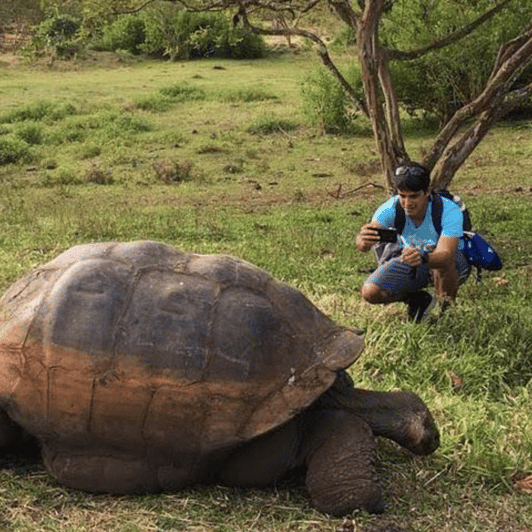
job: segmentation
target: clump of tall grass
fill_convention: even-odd
[[[160,88],[159,92],[163,95],[175,101],[181,102],[188,101],[201,100],[205,99],[206,94],[204,89],[197,86],[184,83],[175,83],[175,84]]]
[[[261,116],[252,122],[247,129],[248,132],[252,134],[257,134],[266,135],[274,133],[293,131],[298,128],[298,123],[292,120],[280,118],[270,115],[265,116]]]
[[[44,132],[44,128],[42,124],[38,122],[32,121],[25,121],[16,124],[12,132],[18,137],[30,145],[36,145],[43,144],[45,140]]]
[[[148,111],[163,112],[167,110],[174,104],[205,99],[206,95],[205,91],[201,88],[196,86],[184,83],[177,83],[172,85],[160,88],[157,93],[147,94],[137,96],[134,100],[134,104],[137,108]]]
[[[49,100],[39,100],[5,112],[0,115],[0,123],[12,123],[24,121],[41,121],[45,120],[54,121],[62,120],[67,116],[73,115],[78,112],[76,108],[73,104]]]
[[[272,100],[279,100],[278,96],[261,88],[253,87],[255,88],[243,87],[225,91],[219,94],[218,99],[221,101],[231,103],[243,103],[260,102]]]
[[[22,139],[14,136],[5,136],[0,138],[0,166],[14,163],[18,163],[22,161],[27,161],[31,159],[32,153],[30,149],[30,145]]]

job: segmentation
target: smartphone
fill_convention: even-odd
[[[386,229],[378,228],[377,231],[379,235],[380,242],[388,242],[395,243],[397,239],[397,230],[393,229]]]

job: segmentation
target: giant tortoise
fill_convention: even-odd
[[[128,243],[99,243],[76,246],[17,281],[0,299],[0,442],[6,445],[22,431],[38,441],[47,469],[64,485],[92,492],[127,493],[178,490],[195,483],[217,483],[239,486],[262,486],[273,484],[292,471],[302,471],[313,506],[325,512],[340,516],[359,508],[372,512],[383,512],[382,494],[375,471],[375,436],[389,437],[416,454],[429,454],[438,447],[439,434],[431,414],[419,397],[411,392],[374,392],[356,389],[345,371],[360,355],[364,341],[358,331],[336,325],[299,292],[278,281],[258,267],[230,256],[189,254],[160,243],[143,241]]]

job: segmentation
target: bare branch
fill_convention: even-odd
[[[312,9],[323,0],[310,0],[312,1],[308,2],[307,6],[300,10],[302,14],[306,13]]]
[[[351,28],[356,28],[358,24],[359,14],[355,13],[352,8],[349,0],[328,0],[328,2],[331,7],[339,17],[342,20]]]
[[[366,103],[363,99],[359,98],[352,86],[341,73],[331,59],[326,45],[324,41],[314,33],[297,27],[275,28],[270,29],[257,26],[252,24],[249,19],[247,8],[247,3],[239,0],[239,10],[238,15],[245,27],[250,31],[254,33],[265,35],[298,36],[311,40],[317,45],[317,52],[323,64],[333,75],[340,83],[346,93],[365,116],[369,116]]]
[[[430,152],[426,155],[423,161],[429,168],[433,168],[438,160],[450,158],[457,161],[459,152],[462,163],[480,141],[474,144],[467,138],[472,138],[476,128],[476,135],[483,138],[488,130],[483,128],[487,123],[489,127],[494,121],[502,116],[502,109],[505,108],[507,113],[521,101],[518,97],[514,101],[509,90],[514,79],[526,66],[532,64],[532,32],[528,32],[528,40],[518,39],[520,47],[505,47],[506,52],[511,48],[513,53],[501,53],[500,57],[504,56],[505,60],[494,71],[483,92],[474,100],[456,112],[437,137]],[[462,138],[462,142],[451,147],[447,148],[457,131],[470,119],[478,113],[482,114]],[[524,95],[530,90],[530,86],[516,94]]]
[[[146,0],[143,4],[136,8],[130,10],[120,11],[115,11],[113,10],[111,14],[114,16],[122,15],[127,14],[134,14],[139,12],[146,8],[149,5],[157,1],[158,0]]]
[[[500,48],[496,62],[492,73],[490,79],[497,73],[503,63],[508,60],[511,55],[513,54],[529,40],[532,36],[532,24],[525,33],[507,43]]]

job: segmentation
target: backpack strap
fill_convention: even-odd
[[[435,229],[439,237],[441,235],[442,227],[442,222],[443,202],[441,196],[437,193],[433,192],[431,196],[432,208],[432,221]],[[406,222],[406,217],[405,212],[398,199],[395,204],[395,213],[394,226],[400,235],[404,230]]]
[[[404,230],[406,222],[406,217],[405,212],[401,205],[398,199],[395,204],[395,212],[394,227],[400,235]]]
[[[432,193],[432,221],[435,229],[439,237],[442,231],[442,223],[443,201],[441,195],[437,193]]]

